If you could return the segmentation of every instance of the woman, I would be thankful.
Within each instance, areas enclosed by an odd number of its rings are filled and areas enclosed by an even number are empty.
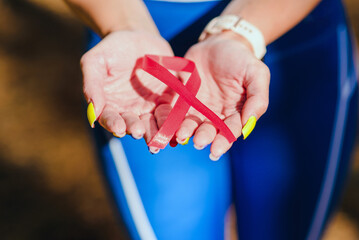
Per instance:
[[[92,33],[90,47],[100,43],[83,56],[81,63],[84,79],[84,93],[89,105],[90,123],[93,127],[96,119],[106,130],[95,128],[97,145],[104,170],[118,207],[133,239],[224,239],[224,225],[230,204],[235,201],[239,239],[318,239],[330,214],[337,203],[348,168],[350,155],[354,140],[357,109],[357,86],[352,44],[342,4],[339,0],[316,0],[298,1],[294,0],[212,1],[144,1],[109,0],[105,1],[66,0],[71,7],[103,40]],[[247,137],[260,117],[267,109],[269,97],[270,103],[267,113],[261,118],[256,130],[248,139],[235,142],[233,146],[217,131],[215,127],[194,110],[190,111],[176,134],[177,142],[184,143],[193,135],[193,144],[199,151],[189,145],[161,150],[151,147],[148,152],[144,139],[149,142],[169,112],[174,94],[158,81],[141,72],[138,77],[151,93],[144,98],[130,79],[136,60],[146,54],[172,56],[173,52],[195,62],[202,79],[201,87],[196,97],[222,117],[237,139],[242,134]],[[260,33],[255,41],[246,35],[224,30],[214,34],[204,31],[204,40],[196,42],[208,22],[219,15],[224,16],[232,15],[245,20],[253,31]],[[268,49],[263,63],[257,59],[261,57],[261,38]],[[208,154],[212,160],[222,159],[217,162],[208,161]],[[270,88],[268,67],[271,75]]]

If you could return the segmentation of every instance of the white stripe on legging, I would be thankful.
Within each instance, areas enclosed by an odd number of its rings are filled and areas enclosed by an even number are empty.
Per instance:
[[[333,131],[326,169],[323,179],[323,183],[312,222],[307,236],[307,240],[317,240],[320,236],[328,209],[333,191],[341,154],[343,140],[347,117],[348,104],[356,84],[355,78],[352,76],[348,76],[348,45],[347,30],[345,26],[341,26],[337,28],[338,40],[338,52],[339,60],[338,76],[340,81],[338,83],[338,99],[336,113],[336,117],[334,122]]]
[[[147,240],[153,240],[157,239],[148,218],[144,207],[139,193],[127,159],[120,140],[115,138],[111,138],[109,142],[109,146],[116,168],[123,190],[127,203],[130,212],[139,235],[140,239]]]

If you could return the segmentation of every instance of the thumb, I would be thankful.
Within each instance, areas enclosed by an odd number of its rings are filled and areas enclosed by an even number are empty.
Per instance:
[[[268,107],[269,99],[269,91],[270,73],[268,67],[264,63],[260,63],[260,65],[257,65],[253,71],[249,71],[246,78],[244,82],[244,86],[246,89],[246,100],[244,104],[241,112],[242,126],[243,126],[242,131],[243,137],[245,140],[254,128],[257,120],[265,113]]]
[[[105,62],[102,56],[97,56],[97,57],[87,53],[82,57],[81,62],[81,66],[83,77],[83,90],[85,98],[88,104],[87,112],[87,116],[90,124],[93,129],[94,124],[101,114],[104,108],[105,104],[105,98],[103,90],[103,82],[107,75],[106,67]]]

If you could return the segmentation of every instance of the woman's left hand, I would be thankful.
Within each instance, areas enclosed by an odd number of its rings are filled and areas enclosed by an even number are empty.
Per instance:
[[[213,35],[191,47],[184,57],[195,62],[202,81],[200,89],[196,97],[219,116],[226,124],[237,139],[242,133],[244,138],[248,136],[252,130],[256,121],[266,112],[268,105],[270,74],[267,66],[261,61],[256,59],[248,42],[239,36],[231,32],[225,32],[218,35]],[[194,136],[193,142],[197,149],[202,149],[212,142],[210,159],[217,160],[226,152],[230,149],[231,145],[223,135],[219,134],[214,126],[198,112],[191,108],[176,135],[178,142],[182,142],[189,137]]]

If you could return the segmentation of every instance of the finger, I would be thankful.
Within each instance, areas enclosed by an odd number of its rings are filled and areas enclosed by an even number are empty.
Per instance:
[[[199,117],[193,114],[189,114],[191,115],[186,116],[185,120],[182,123],[179,129],[177,130],[176,135],[176,139],[178,143],[182,144],[186,142],[193,134],[194,132],[202,122],[202,119]]]
[[[214,127],[212,123],[208,122],[204,122],[199,126],[194,135],[193,141],[194,143],[194,147],[199,150],[203,149],[204,148],[213,141],[217,133],[217,129]]]
[[[269,99],[269,89],[270,75],[268,67],[263,63],[262,63],[252,71],[248,75],[244,83],[246,90],[246,100],[241,111],[243,128],[242,132],[244,140],[251,133],[255,125],[257,120],[265,113],[268,107]]]
[[[210,159],[214,161],[218,160],[220,157],[230,149],[233,143],[229,143],[227,139],[221,134],[217,134],[211,146],[211,150]],[[242,125],[241,122],[241,117],[239,113],[234,113],[234,114],[228,117],[224,120],[225,123],[237,139],[241,134]]]
[[[139,116],[131,112],[125,112],[127,113],[122,113],[121,115],[124,120],[126,125],[127,133],[132,135],[133,138],[138,139],[142,138],[145,133],[145,127]]]
[[[181,124],[175,135],[176,139],[177,142],[182,145],[186,145],[188,143],[190,136],[191,138],[194,134],[194,133],[200,124],[203,123],[204,118],[203,116],[198,114],[198,112],[194,111],[192,107],[187,114],[185,118]],[[191,74],[183,71],[184,72],[179,72],[179,77],[182,81],[184,85],[188,80]],[[195,147],[199,147],[197,146],[195,145]]]
[[[142,122],[143,122],[145,129],[145,133],[144,137],[147,144],[149,143],[154,136],[158,131],[157,124],[155,118],[153,114],[147,113],[140,116]],[[150,147],[149,149],[151,153],[155,153],[154,154],[159,152],[159,150],[158,148]]]
[[[99,122],[104,128],[118,137],[122,137],[126,135],[126,126],[125,122],[118,112],[111,108],[106,106],[103,111],[99,119]]]
[[[164,123],[167,119],[172,109],[172,106],[169,104],[161,104],[155,109],[154,116],[155,117],[158,128],[159,129],[161,128]],[[171,138],[169,142],[170,146],[172,147],[176,147],[177,143],[174,138]],[[166,144],[167,146],[167,143]]]
[[[172,106],[169,104],[161,104],[155,109],[154,116],[156,120],[159,129],[161,127],[166,120],[169,114],[172,109]]]
[[[105,105],[105,99],[103,91],[102,84],[103,80],[105,79],[107,75],[106,66],[101,58],[102,57],[97,57],[90,53],[86,53],[81,60],[81,66],[83,77],[83,90],[85,98],[88,104],[89,104],[88,109],[88,117],[91,127],[94,127],[94,122],[98,119],[102,112]],[[91,103],[93,104],[91,107]]]

